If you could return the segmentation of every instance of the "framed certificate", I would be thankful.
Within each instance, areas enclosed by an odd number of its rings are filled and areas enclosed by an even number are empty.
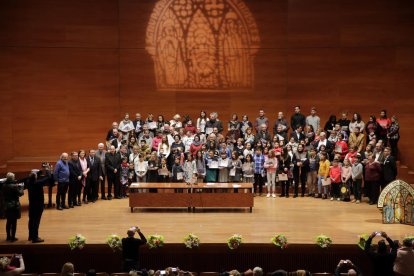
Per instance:
[[[210,134],[213,133],[213,128],[206,128],[206,131],[205,131],[208,136]]]
[[[233,178],[236,174],[236,169],[234,168],[232,168],[229,173],[229,176],[233,176]]]

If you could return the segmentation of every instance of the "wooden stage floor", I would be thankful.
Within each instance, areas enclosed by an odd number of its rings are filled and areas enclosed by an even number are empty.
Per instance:
[[[303,244],[312,244],[316,235],[323,234],[329,235],[335,244],[355,244],[357,240],[357,235],[379,230],[386,231],[391,238],[401,240],[404,235],[414,233],[414,228],[406,225],[386,225],[382,224],[379,210],[374,206],[370,206],[366,203],[359,204],[309,198],[278,198],[255,197],[255,206],[250,214],[247,209],[218,210],[214,209],[198,210],[194,213],[188,213],[186,209],[155,209],[149,210],[135,209],[134,213],[130,213],[129,199],[106,201],[100,200],[95,203],[62,211],[47,208],[43,214],[39,235],[46,240],[45,244],[66,244],[70,236],[80,233],[86,237],[89,244],[97,244],[104,243],[109,234],[116,234],[124,236],[128,228],[134,225],[139,226],[145,235],[158,233],[164,235],[166,243],[181,243],[186,234],[193,233],[199,236],[202,243],[225,243],[228,237],[235,233],[242,234],[245,243],[269,243],[272,236],[276,233],[285,233],[290,243]],[[23,208],[22,219],[18,220],[17,236],[20,240],[14,244],[32,244],[27,241],[28,233],[27,225],[28,221],[27,202],[27,192],[21,201]],[[5,220],[0,220],[0,244],[10,244],[5,242]]]

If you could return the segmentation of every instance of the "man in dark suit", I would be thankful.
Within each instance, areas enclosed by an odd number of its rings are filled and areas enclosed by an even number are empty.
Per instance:
[[[105,191],[105,178],[106,174],[105,161],[105,156],[106,152],[105,147],[103,143],[99,143],[98,145],[98,149],[95,154],[96,158],[98,158],[100,161],[100,175],[99,179],[101,192],[101,199],[106,200]],[[96,192],[96,196],[94,197],[98,198],[98,190]]]
[[[384,158],[383,167],[383,171],[384,187],[388,184],[396,179],[397,175],[397,168],[395,159],[391,154],[391,149],[388,147],[386,147],[383,152]]]
[[[145,236],[143,235],[138,227],[131,227],[127,232],[128,237],[122,239],[122,245],[123,267],[123,271],[128,272],[132,270],[139,271],[139,247],[147,243]],[[134,238],[135,232],[139,233],[140,239]]]
[[[105,165],[107,174],[108,190],[108,200],[112,200],[112,186],[114,186],[114,194],[116,198],[120,198],[120,189],[119,185],[120,179],[120,174],[119,170],[120,170],[121,159],[119,153],[115,153],[115,147],[111,146],[109,151],[105,156]]]
[[[303,132],[302,126],[298,125],[298,127],[297,125],[295,131],[291,132],[290,138],[294,138],[295,142],[298,143],[302,140],[306,139],[305,138],[305,136]]]
[[[217,128],[219,133],[221,133],[223,130],[223,126],[221,121],[219,119],[218,121],[218,116],[217,112],[212,112],[210,115],[210,120],[206,122],[206,129],[212,129],[216,127]]]
[[[69,199],[68,197],[69,208],[74,208],[75,204],[77,206],[81,206],[80,198],[77,200],[78,191],[82,184],[81,181],[83,173],[82,170],[79,160],[78,156],[78,152],[72,152],[71,155],[71,160],[67,163],[69,163],[69,169],[70,173],[69,180]]]
[[[143,130],[143,127],[145,123],[141,118],[141,114],[140,113],[136,113],[136,117],[134,121],[133,120],[133,124],[135,129],[136,136],[139,137],[139,136]]]
[[[294,130],[298,127],[296,126],[302,126],[302,130],[306,125],[306,119],[304,115],[300,113],[300,106],[298,105],[299,106],[295,106],[294,110],[295,112],[296,113],[291,116],[291,124],[292,130]]]
[[[86,202],[90,201],[94,202],[97,200],[98,196],[98,184],[100,179],[102,178],[101,173],[101,168],[100,159],[96,157],[95,151],[96,150],[92,149],[89,151],[89,155],[87,158],[87,163],[90,170],[89,171],[87,175],[86,182],[86,184],[84,192],[87,196],[87,198]]]
[[[50,185],[51,177],[49,163],[45,168],[46,172],[46,176],[41,176],[39,172],[34,171],[30,174],[28,182],[29,213],[29,220],[28,224],[29,232],[29,236],[28,240],[34,243],[39,243],[45,241],[38,236],[38,231],[40,224],[41,219],[44,208],[44,196],[43,185]]]

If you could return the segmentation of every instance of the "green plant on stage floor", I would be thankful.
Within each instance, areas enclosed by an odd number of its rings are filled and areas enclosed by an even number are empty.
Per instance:
[[[328,248],[332,243],[332,239],[329,237],[325,235],[322,234],[316,237],[316,244],[322,248]]]
[[[107,241],[106,242],[108,245],[114,252],[118,250],[121,251],[122,249],[122,241],[120,237],[121,236],[115,235],[117,234],[112,234],[107,237]]]
[[[156,234],[154,235],[150,235],[147,239],[147,243],[149,248],[152,249],[162,247],[164,244],[164,237],[161,235]]]
[[[184,243],[185,247],[190,249],[199,247],[200,245],[200,239],[195,235],[191,233],[184,237]]]
[[[271,242],[278,247],[282,249],[284,249],[288,247],[288,241],[285,235],[281,234],[276,234],[275,236],[271,238]]]
[[[238,234],[234,234],[228,239],[227,244],[229,248],[229,249],[233,250],[238,248],[242,243],[242,236]]]
[[[80,234],[78,234],[75,236],[70,238],[69,240],[69,244],[68,244],[71,250],[78,249],[83,249],[86,243],[86,238]]]

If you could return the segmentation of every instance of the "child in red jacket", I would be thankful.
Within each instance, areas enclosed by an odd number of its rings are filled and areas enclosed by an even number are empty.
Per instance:
[[[335,197],[338,201],[340,200],[340,196],[339,191],[342,180],[341,177],[341,168],[337,159],[334,159],[332,163],[333,166],[330,167],[331,190],[331,202]]]

